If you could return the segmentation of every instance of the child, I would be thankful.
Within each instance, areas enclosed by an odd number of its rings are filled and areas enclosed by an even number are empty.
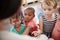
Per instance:
[[[31,8],[27,8],[24,12],[25,12],[24,15],[24,21],[26,28],[28,27],[32,27],[29,32],[29,35],[34,36],[38,36],[40,33],[39,26],[35,23],[33,19],[34,19],[35,15],[34,12],[35,12],[34,8],[30,7]]]
[[[54,29],[52,33],[52,38],[53,36],[54,40],[60,40],[60,7],[58,10],[59,14],[55,25]]]
[[[10,21],[13,26],[12,27],[10,30],[10,32],[13,32],[17,34],[23,34],[27,35],[29,32],[28,33],[29,29],[30,28],[25,28],[24,24],[21,24],[21,17],[17,14],[15,14],[15,15],[11,17]]]
[[[56,15],[53,17],[55,9],[56,9],[57,5],[57,3],[53,0],[46,0],[42,3],[42,7],[44,14],[41,18],[40,16],[40,28],[42,32],[43,30],[43,35],[44,33],[47,37],[51,38],[51,34],[55,24],[56,20]]]

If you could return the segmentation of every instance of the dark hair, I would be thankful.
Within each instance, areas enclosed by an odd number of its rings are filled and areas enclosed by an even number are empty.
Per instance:
[[[33,13],[35,13],[35,9],[31,7],[29,7],[24,11],[28,10],[32,10]]]
[[[17,12],[17,9],[21,6],[22,0],[1,0],[0,3],[0,20],[8,18],[16,13],[14,12]]]
[[[58,9],[59,15],[60,13],[60,6]]]

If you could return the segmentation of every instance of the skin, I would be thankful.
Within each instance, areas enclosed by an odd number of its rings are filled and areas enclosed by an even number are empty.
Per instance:
[[[17,19],[13,17],[11,20],[11,22],[19,33],[21,26],[20,22],[20,18]],[[23,33],[22,35],[28,35],[29,33],[30,27],[27,27]]]
[[[25,11],[24,18],[26,22],[28,22],[35,17],[34,12],[33,14],[32,10],[28,10],[30,9],[26,10]],[[33,36],[38,36],[40,33],[39,29],[38,31],[34,31],[31,33],[35,35]],[[34,22],[31,22],[27,25],[31,28],[34,27]],[[28,20],[27,21],[27,19],[28,19]]]
[[[32,10],[28,10],[30,9],[26,10],[25,9],[24,18],[26,22],[29,22],[33,17],[34,19],[34,12],[33,14]],[[28,19],[28,20],[27,21],[27,19]]]
[[[11,17],[11,22],[19,33],[20,29],[20,25],[21,27],[20,21],[20,17],[17,18],[17,20],[14,16],[12,19]]]
[[[42,3],[42,7],[45,17],[48,21],[50,21],[54,20],[53,16],[53,12],[54,13],[56,8],[52,8],[54,7],[52,5],[48,6],[46,3]],[[40,23],[39,21],[41,31],[43,31],[43,20],[41,16],[40,21]]]
[[[49,6],[44,3],[43,3],[42,7],[44,12],[45,18],[48,20],[53,20],[53,18],[52,17],[55,10],[52,5]]]

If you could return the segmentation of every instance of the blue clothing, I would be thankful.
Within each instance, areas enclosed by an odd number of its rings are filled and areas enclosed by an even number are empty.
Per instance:
[[[12,28],[11,27],[10,32],[13,32],[19,34],[23,34],[24,30],[25,30],[25,26],[22,24],[21,23],[21,28],[19,32],[17,32],[15,27],[13,25]]]

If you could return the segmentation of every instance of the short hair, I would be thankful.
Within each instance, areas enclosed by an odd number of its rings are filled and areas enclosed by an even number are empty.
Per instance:
[[[18,15],[20,14],[18,13],[14,15],[9,18],[15,19],[13,18],[18,19],[22,16]]]
[[[58,9],[58,13],[60,14],[60,6]]]
[[[53,6],[53,8],[57,8],[57,1],[55,0],[45,0],[44,3],[45,3],[49,6]]]
[[[35,16],[34,12],[35,14],[35,9],[31,7],[27,7],[29,8],[25,9],[25,11],[28,10],[32,10],[32,11]]]
[[[10,17],[10,24],[12,20],[15,19],[17,20],[21,18],[22,17],[18,14],[16,14]]]
[[[20,7],[21,7],[22,0],[1,0],[0,3],[0,20],[8,18],[15,14],[16,11],[17,13],[17,9]]]

